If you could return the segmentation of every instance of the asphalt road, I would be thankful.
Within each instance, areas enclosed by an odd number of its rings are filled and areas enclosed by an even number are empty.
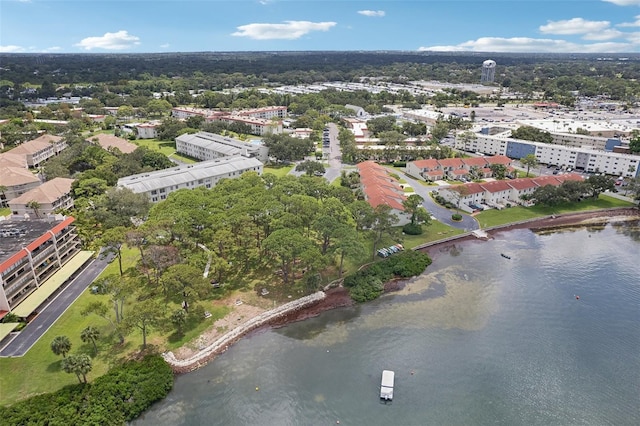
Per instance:
[[[93,261],[44,308],[40,310],[38,315],[9,343],[0,351],[0,357],[19,357],[24,356],[27,352],[55,322],[66,310],[98,276],[105,268],[109,262],[113,259],[113,255],[104,258],[100,256]]]
[[[462,221],[453,221],[451,218],[453,211],[439,205],[432,200],[430,193],[438,189],[440,187],[426,187],[419,182],[400,172],[395,172],[401,175],[414,190],[416,194],[420,195],[424,200],[423,206],[437,220],[449,226],[467,231],[472,231],[480,228],[478,222],[471,216],[462,212]]]
[[[329,167],[325,171],[324,177],[330,182],[340,177],[341,169],[342,171],[341,153],[338,135],[338,129],[337,125],[333,123],[328,123],[329,131],[330,144],[329,151],[329,160],[328,158]]]

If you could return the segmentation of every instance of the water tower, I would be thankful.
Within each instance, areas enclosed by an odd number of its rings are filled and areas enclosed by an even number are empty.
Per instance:
[[[481,82],[484,83],[494,83],[495,74],[496,62],[492,60],[485,60],[482,65],[482,69]]]

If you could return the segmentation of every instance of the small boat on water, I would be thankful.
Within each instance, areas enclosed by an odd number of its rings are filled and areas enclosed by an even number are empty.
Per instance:
[[[382,375],[380,397],[380,399],[386,401],[391,401],[393,398],[394,378],[395,374],[394,371],[388,370],[383,370]]]
[[[511,259],[511,257],[503,253],[501,253],[501,256],[507,259]]]

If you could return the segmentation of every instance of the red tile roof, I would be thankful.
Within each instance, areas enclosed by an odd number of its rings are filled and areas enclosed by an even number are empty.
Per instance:
[[[497,180],[495,181],[490,182],[486,182],[479,184],[487,191],[493,193],[510,190],[513,188],[509,185],[508,181],[502,180]]]
[[[417,167],[421,169],[435,169],[439,167],[439,163],[438,160],[434,159],[426,159],[424,160],[418,160],[413,162],[413,164]]]
[[[497,155],[495,156],[487,157],[487,161],[491,164],[499,164],[510,165],[512,161],[509,157],[502,155]]]
[[[525,190],[528,189],[536,188],[538,186],[533,182],[532,178],[517,178],[519,179],[514,179],[510,181],[509,180],[509,185],[515,189],[519,191]]]
[[[463,165],[462,159],[458,158],[448,158],[446,159],[438,160],[438,162],[442,167],[446,167],[461,168]]]
[[[464,164],[470,167],[476,166],[477,167],[486,167],[488,163],[488,160],[484,157],[472,157],[470,158],[463,158],[462,161]]]
[[[383,204],[389,205],[391,207],[398,210],[405,210],[401,202],[405,199],[404,192],[397,181],[390,176],[387,169],[372,161],[368,161],[357,164],[357,167],[360,174],[362,187],[368,203],[373,207]]]

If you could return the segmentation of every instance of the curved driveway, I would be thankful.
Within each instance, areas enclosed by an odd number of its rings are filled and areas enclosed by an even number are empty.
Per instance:
[[[432,200],[430,192],[436,191],[438,187],[426,187],[416,180],[411,178],[404,173],[396,171],[402,178],[406,180],[409,185],[413,187],[415,193],[421,196],[425,200],[423,205],[428,212],[439,221],[449,226],[467,231],[471,231],[481,229],[476,219],[469,215],[462,212],[461,213],[463,220],[458,222],[452,220],[451,217],[453,211],[439,205]]]

